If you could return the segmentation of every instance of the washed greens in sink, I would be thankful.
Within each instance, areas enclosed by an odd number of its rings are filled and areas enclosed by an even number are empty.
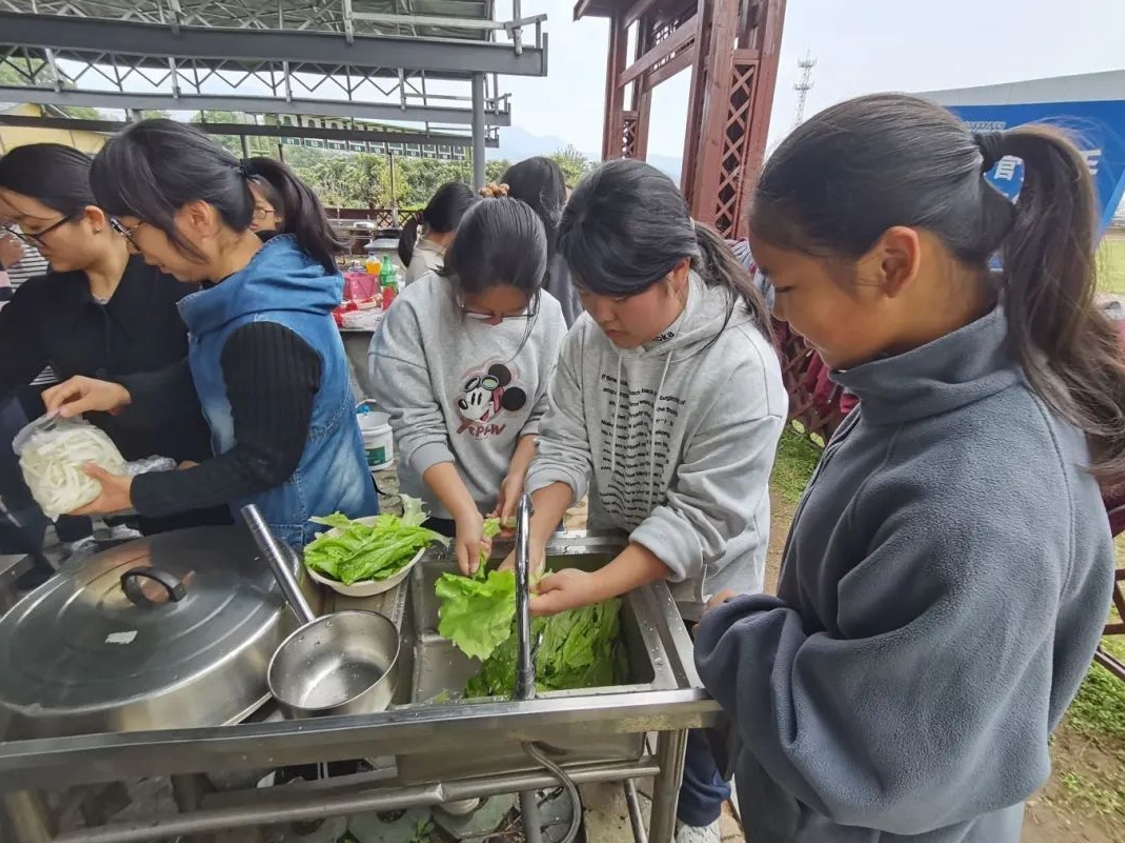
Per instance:
[[[626,671],[624,651],[619,642],[621,600],[614,599],[599,604],[565,612],[546,618],[533,618],[532,631],[536,684],[538,692],[582,689],[611,686],[623,680]],[[480,672],[467,683],[465,694],[467,698],[490,696],[510,696],[515,685],[518,649],[518,638],[513,625],[510,636],[483,662]]]

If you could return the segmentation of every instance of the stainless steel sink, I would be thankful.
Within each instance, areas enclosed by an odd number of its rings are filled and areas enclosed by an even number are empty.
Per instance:
[[[449,552],[427,554],[412,572],[410,605],[403,633],[412,658],[412,681],[407,705],[467,708],[478,703],[495,702],[500,698],[463,699],[465,684],[480,668],[480,662],[466,656],[437,633],[439,602],[433,593],[436,580],[444,573],[456,570],[456,563]],[[676,688],[679,684],[660,631],[667,626],[660,614],[660,603],[650,588],[637,590],[623,598],[620,645],[623,649],[626,674],[621,684],[591,689],[546,692],[536,695],[544,699],[563,699]],[[533,768],[519,745],[523,737],[514,733],[507,742],[492,742],[469,755],[451,757],[449,753],[421,753],[398,757],[399,776],[406,783],[432,780],[437,774],[447,777],[479,774],[522,767]],[[644,749],[644,733],[622,734],[592,730],[579,735],[567,734],[545,747],[561,763],[639,759]],[[571,538],[561,535],[548,548],[548,570],[558,570],[565,567],[594,570],[610,561],[624,546],[619,540],[587,536]],[[509,548],[499,544],[494,550],[494,560],[504,558]]]

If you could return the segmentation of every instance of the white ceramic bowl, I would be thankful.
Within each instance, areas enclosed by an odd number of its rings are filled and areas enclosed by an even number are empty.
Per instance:
[[[369,597],[388,591],[403,582],[412,568],[421,559],[427,548],[423,547],[399,572],[384,580],[364,580],[348,585],[324,576],[309,566],[305,566],[306,571],[313,580],[332,589],[341,595],[358,598]],[[367,525],[373,524],[378,516],[355,519],[355,522]],[[338,527],[326,531],[326,535],[333,536],[340,535],[341,531]]]

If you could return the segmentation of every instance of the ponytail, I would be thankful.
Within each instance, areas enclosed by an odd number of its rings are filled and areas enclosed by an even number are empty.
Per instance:
[[[239,166],[246,177],[260,178],[269,184],[279,197],[283,211],[281,232],[294,235],[301,250],[317,261],[330,273],[337,273],[336,256],[344,251],[345,246],[332,229],[320,200],[285,164],[266,157],[242,159]]]
[[[692,267],[707,286],[717,286],[725,288],[729,292],[732,301],[727,316],[728,323],[736,304],[740,302],[753,317],[762,331],[772,343],[774,339],[770,313],[762,294],[754,284],[749,272],[736,258],[728,243],[709,227],[696,221],[695,233],[700,255],[692,259]]]
[[[1096,302],[1096,263],[1093,248],[1096,230],[1095,191],[1086,162],[1075,146],[1058,131],[1044,126],[1028,126],[977,139],[983,150],[994,149],[993,157],[1013,156],[1024,161],[1024,175],[1011,228],[1000,247],[1003,263],[1002,299],[1013,338],[1033,388],[1057,411],[1087,433],[1095,469],[1101,478],[1114,483],[1125,479],[1125,360],[1117,329]]]
[[[425,210],[416,213],[403,225],[397,248],[397,252],[404,267],[409,267],[412,260],[415,247],[418,237],[419,224],[424,221]]]

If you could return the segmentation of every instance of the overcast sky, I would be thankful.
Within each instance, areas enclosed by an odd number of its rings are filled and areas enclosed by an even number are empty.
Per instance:
[[[806,115],[853,95],[884,90],[925,91],[1125,68],[1125,1],[1118,0],[789,0],[784,29],[781,63],[771,125],[772,141],[788,132],[795,118],[797,62],[808,52],[817,60]],[[608,22],[596,18],[573,22],[573,0],[523,0],[524,14],[547,12],[550,37],[550,76],[545,79],[507,78],[501,88],[513,92],[513,123],[537,135],[555,135],[588,152],[600,152],[601,142]],[[684,137],[689,70],[661,86],[654,96],[649,152],[680,156]],[[497,16],[509,11],[500,0]]]

